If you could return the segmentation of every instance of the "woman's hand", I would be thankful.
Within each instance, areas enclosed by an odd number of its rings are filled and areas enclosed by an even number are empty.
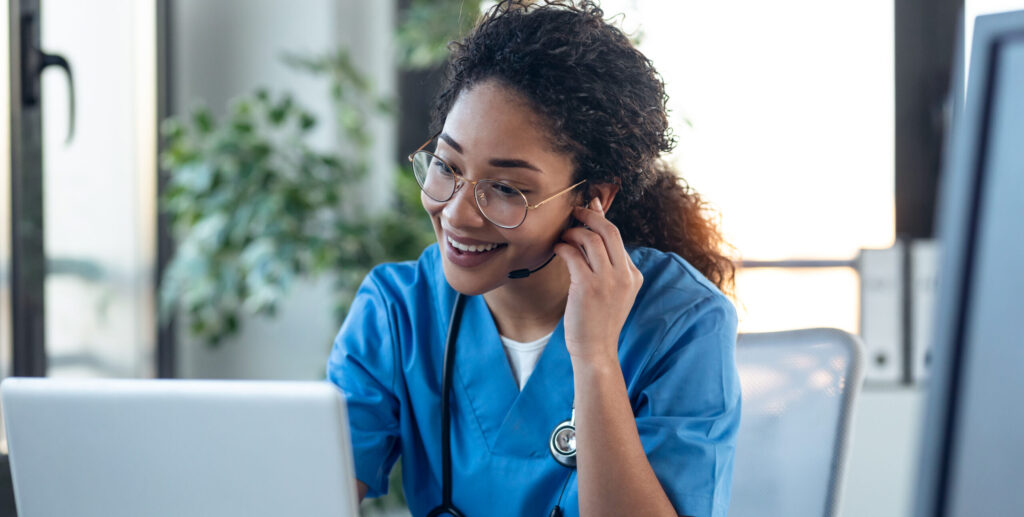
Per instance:
[[[595,197],[592,208],[576,207],[573,216],[587,227],[573,227],[562,234],[562,242],[555,245],[553,251],[567,263],[571,279],[564,319],[566,346],[573,362],[583,361],[587,364],[618,364],[618,341],[619,335],[643,281],[642,275],[633,263],[626,250],[617,227],[605,218],[600,200]]]

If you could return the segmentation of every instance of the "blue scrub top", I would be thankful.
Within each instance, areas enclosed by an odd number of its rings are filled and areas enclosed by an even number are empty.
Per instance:
[[[735,444],[740,415],[740,385],[734,361],[737,321],[734,307],[720,291],[680,256],[647,248],[627,248],[645,280],[619,338],[619,359],[642,443],[653,470],[679,514],[702,517],[727,516]],[[422,516],[441,502],[441,389],[444,340],[456,293],[444,278],[438,245],[429,246],[417,261],[383,264],[373,269],[361,286],[336,339],[327,364],[327,375],[346,395],[357,478],[369,486],[369,498],[386,494],[389,472],[400,455],[403,460],[403,487],[412,515]],[[573,371],[564,340],[563,323],[559,323],[522,392],[518,389],[489,309],[481,296],[467,297],[457,344],[452,397],[452,459],[454,504],[467,516],[503,516],[548,515],[571,471],[555,462],[547,449],[551,431],[570,416],[573,399]],[[566,516],[578,516],[578,493],[574,474],[561,501]]]

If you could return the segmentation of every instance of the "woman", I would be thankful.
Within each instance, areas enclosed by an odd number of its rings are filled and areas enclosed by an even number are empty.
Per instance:
[[[528,4],[506,0],[490,10],[466,39],[452,45],[447,84],[434,105],[434,137],[410,157],[438,240],[414,262],[378,265],[366,278],[337,337],[326,371],[347,397],[360,498],[385,494],[388,473],[399,456],[403,461],[403,485],[413,516],[452,506],[464,515],[545,515],[564,511],[565,515],[727,515],[733,454],[740,411],[740,390],[733,357],[736,334],[736,312],[719,288],[728,290],[734,274],[715,224],[706,218],[703,202],[658,160],[673,144],[667,125],[664,86],[651,64],[592,2]]]

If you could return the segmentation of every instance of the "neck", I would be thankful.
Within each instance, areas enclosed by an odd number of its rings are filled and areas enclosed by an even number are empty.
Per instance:
[[[552,331],[564,313],[568,295],[569,275],[567,267],[562,259],[556,256],[547,266],[526,278],[510,279],[506,284],[483,295],[500,334],[516,341],[530,341],[538,339]]]

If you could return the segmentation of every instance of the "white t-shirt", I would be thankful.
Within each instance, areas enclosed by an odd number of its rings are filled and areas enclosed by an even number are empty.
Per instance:
[[[505,352],[520,390],[524,386],[535,367],[545,347],[549,341],[553,332],[535,341],[525,343],[512,340],[504,336],[500,336],[504,346]]]

